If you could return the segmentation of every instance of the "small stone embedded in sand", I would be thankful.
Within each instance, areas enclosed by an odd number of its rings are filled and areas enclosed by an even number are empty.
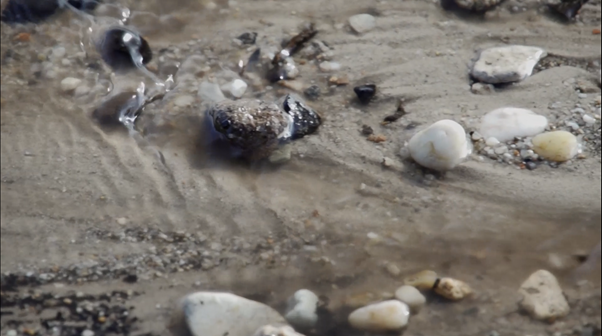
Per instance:
[[[410,286],[416,287],[417,289],[424,290],[432,290],[438,278],[438,276],[436,272],[429,270],[425,270],[413,275],[409,276],[404,279],[404,284]]]
[[[234,97],[237,98],[241,98],[244,94],[245,93],[248,86],[246,82],[240,79],[236,79],[226,84],[221,87],[221,90],[228,93]]]
[[[479,56],[472,69],[471,74],[474,78],[481,82],[491,84],[498,84],[515,82],[523,80],[531,75],[534,67],[540,59],[547,54],[543,49],[535,47],[515,45],[510,46],[495,47],[487,49],[481,51]]]
[[[309,329],[314,327],[318,321],[317,308],[319,300],[318,296],[309,290],[303,289],[296,292],[293,296],[288,299],[287,308],[285,315],[286,320],[293,326],[300,329]]]
[[[376,93],[376,85],[374,84],[366,84],[354,87],[354,91],[359,101],[364,104],[367,104],[372,100]]]
[[[281,164],[290,161],[290,160],[292,156],[292,145],[288,143],[283,145],[278,148],[276,148],[268,158],[269,162],[273,164]]]
[[[327,61],[323,61],[325,62],[320,63],[319,67],[321,71],[326,72],[328,72],[337,71],[341,69],[341,67],[340,63]]]
[[[209,292],[198,292],[186,296],[181,301],[178,308],[174,312],[170,325],[172,332],[177,335],[188,334],[183,331],[188,329],[190,336],[247,336],[252,335],[261,327],[272,324],[279,324],[286,325],[284,318],[273,309],[261,303],[249,300],[229,293]]]
[[[356,32],[360,34],[368,32],[376,27],[376,20],[373,15],[367,14],[358,14],[349,18],[349,23],[352,29]]]
[[[395,294],[395,298],[407,304],[410,308],[413,314],[418,313],[423,307],[426,303],[426,299],[424,295],[416,288],[412,286],[404,285],[396,290]]]
[[[198,93],[199,96],[203,101],[211,103],[216,103],[222,101],[226,99],[218,84],[205,81],[200,83]]]
[[[522,296],[520,303],[521,308],[528,312],[534,318],[541,320],[551,320],[563,317],[569,314],[570,310],[568,303],[556,278],[553,274],[545,270],[539,270],[531,275],[520,287],[519,292]]]
[[[461,300],[468,296],[472,294],[472,290],[469,285],[459,280],[444,277],[439,280],[434,289],[435,293],[447,299],[455,301]]]
[[[71,77],[67,77],[61,81],[60,85],[63,92],[70,92],[74,90],[82,83],[81,79]]]
[[[439,171],[446,171],[454,168],[470,154],[471,150],[471,143],[467,141],[467,137],[463,127],[454,121],[450,120],[442,120],[433,124],[427,128],[415,134],[409,141],[408,146],[412,159],[422,166],[431,169]]]
[[[533,149],[539,156],[546,160],[558,162],[564,162],[570,160],[579,153],[580,145],[576,137],[572,133],[565,131],[554,131],[552,132],[543,133],[536,136],[532,139]]]
[[[406,327],[408,323],[410,315],[410,310],[407,304],[396,300],[389,300],[373,304],[357,309],[350,314],[348,319],[351,326],[356,329],[371,332],[387,332],[398,331]]]
[[[471,92],[474,94],[484,95],[491,94],[495,92],[495,87],[491,84],[478,83],[474,83],[471,87]]]
[[[292,327],[288,326],[268,325],[262,327],[253,334],[253,336],[305,336],[295,331]]]
[[[530,110],[520,108],[504,107],[492,111],[486,114],[482,118],[479,131],[486,139],[493,137],[501,142],[509,141],[517,137],[523,137],[534,136],[543,132],[548,125],[548,121],[546,117],[537,114]]]

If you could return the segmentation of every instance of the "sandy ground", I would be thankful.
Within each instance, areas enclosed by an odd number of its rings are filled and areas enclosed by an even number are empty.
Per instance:
[[[146,1],[144,5],[132,4],[131,9],[174,14],[182,20],[172,28],[146,34],[154,50],[186,45],[186,41],[202,39],[201,46],[219,56],[236,52],[231,38],[249,30],[279,40],[309,18],[317,23],[318,37],[333,48],[342,73],[351,78],[351,84],[328,90],[327,80],[333,75],[321,73],[312,62],[300,66],[302,82],[314,81],[327,93],[311,104],[326,117],[319,133],[293,143],[293,159],[282,167],[247,166],[202,160],[195,143],[199,127],[177,128],[155,144],[163,159],[124,132],[107,132],[90,121],[89,114],[98,100],[82,103],[59,91],[59,81],[66,76],[82,77],[86,64],[75,59],[69,66],[58,64],[56,79],[31,77],[30,68],[40,53],[58,45],[66,47],[68,59],[78,51],[74,39],[78,19],[66,12],[37,27],[2,27],[1,194],[1,272],[40,273],[108,259],[130,266],[151,251],[160,257],[172,250],[207,252],[211,264],[177,268],[177,259],[168,258],[161,267],[146,261],[135,268],[140,280],[131,285],[122,281],[123,274],[113,269],[79,283],[76,278],[51,281],[35,290],[58,294],[69,290],[97,293],[131,289],[143,293],[128,301],[139,320],[132,335],[165,335],[169,313],[179,297],[196,289],[227,290],[277,306],[298,288],[308,288],[328,297],[333,314],[342,314],[346,297],[371,292],[378,296],[394,291],[404,276],[426,268],[467,281],[478,293],[473,299],[451,304],[432,297],[426,309],[414,317],[405,335],[484,335],[496,329],[501,335],[547,335],[558,331],[568,334],[590,323],[600,328],[600,262],[575,277],[575,254],[588,252],[600,241],[601,153],[586,153],[588,158],[555,168],[543,166],[531,172],[487,160],[470,160],[441,179],[429,181],[420,170],[397,156],[404,141],[418,128],[443,118],[454,119],[471,128],[482,114],[502,106],[526,107],[554,119],[549,105],[558,101],[573,105],[581,99],[564,82],[575,78],[595,82],[595,75],[576,67],[560,67],[542,71],[524,81],[490,95],[472,95],[466,71],[477,49],[505,43],[535,45],[557,55],[599,58],[601,41],[591,30],[600,27],[600,1],[586,5],[581,21],[568,25],[537,11],[536,1],[518,1],[505,5],[485,20],[445,12],[434,1],[270,1],[241,1],[216,15],[225,2],[212,12],[193,1]],[[562,283],[573,309],[569,317],[552,325],[535,322],[518,311],[516,289],[529,274],[541,268],[553,270]],[[377,29],[359,36],[339,27],[353,14],[368,12],[377,16]],[[379,89],[378,98],[366,107],[353,103],[353,84],[375,82]],[[15,321],[31,328],[40,328],[38,316],[30,314],[3,315],[2,331],[15,328]],[[386,127],[378,125],[382,118],[395,110],[397,98],[406,98],[408,115]],[[389,139],[380,145],[368,141],[359,131],[364,123]],[[319,335],[353,335],[338,318]],[[20,32],[32,32],[31,42],[16,42],[12,38]],[[384,269],[384,262],[397,264],[402,274],[392,275]],[[550,264],[550,253],[564,261],[555,268]],[[383,156],[394,160],[392,168],[381,167]],[[186,236],[185,240],[162,239],[159,230],[169,237]],[[508,10],[515,4],[526,10],[517,14]],[[200,102],[188,112],[201,113]],[[380,235],[381,240],[368,239],[370,232]],[[18,292],[28,291],[28,286],[15,286]],[[19,57],[5,58],[9,50]],[[181,56],[192,52],[180,48]],[[601,93],[589,94],[592,101]]]

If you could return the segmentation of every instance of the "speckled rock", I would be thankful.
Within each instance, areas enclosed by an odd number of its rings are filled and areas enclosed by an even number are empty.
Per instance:
[[[545,270],[539,270],[531,275],[520,287],[519,292],[522,296],[520,304],[521,308],[528,312],[534,318],[541,320],[549,320],[563,317],[569,314],[570,308],[567,301],[557,280],[553,274]]]
[[[434,290],[439,295],[447,299],[455,301],[459,301],[472,294],[472,290],[469,285],[459,280],[451,278],[444,277],[439,280]]]
[[[511,45],[486,49],[481,51],[477,60],[473,66],[471,74],[475,79],[483,83],[496,84],[516,82],[523,80],[531,75],[534,67],[540,59],[547,54],[542,48],[516,45]]]

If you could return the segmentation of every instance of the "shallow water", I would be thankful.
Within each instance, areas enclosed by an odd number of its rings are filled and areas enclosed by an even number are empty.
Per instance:
[[[279,307],[298,288],[308,288],[329,298],[328,313],[313,336],[362,335],[346,326],[347,299],[368,293],[377,298],[392,294],[406,276],[427,268],[468,282],[477,294],[470,299],[452,304],[430,295],[427,307],[413,318],[405,335],[486,335],[495,329],[503,335],[546,335],[558,331],[565,335],[588,324],[600,327],[600,257],[580,262],[600,241],[600,153],[588,153],[588,158],[555,169],[521,170],[496,162],[472,160],[436,179],[398,156],[401,146],[417,128],[447,117],[471,125],[485,112],[510,103],[553,117],[547,106],[554,102],[580,100],[563,82],[571,78],[591,78],[591,74],[577,67],[561,67],[539,72],[524,83],[487,97],[470,94],[466,69],[476,49],[504,42],[537,45],[567,56],[599,57],[600,39],[590,29],[600,25],[599,1],[588,6],[581,24],[566,25],[531,10],[521,14],[503,13],[486,21],[458,17],[424,1],[366,3],[361,1],[217,1],[214,10],[202,1],[153,1],[118,1],[132,12],[131,22],[149,41],[155,56],[148,67],[163,79],[176,74],[188,57],[196,55],[194,66],[176,76],[174,89],[145,109],[136,124],[141,133],[98,125],[90,115],[115,93],[134,91],[142,80],[149,88],[153,81],[135,72],[113,76],[89,46],[80,44],[87,21],[66,11],[37,26],[2,26],[1,195],[1,242],[2,272],[44,272],[105,260],[110,270],[95,278],[87,275],[77,286],[64,279],[33,288],[56,294],[72,289],[92,294],[130,288],[145,293],[129,301],[139,319],[133,335],[165,335],[170,312],[179,297],[194,290],[226,290]],[[256,31],[258,46],[274,49],[308,19],[317,23],[318,38],[331,46],[342,71],[323,74],[312,61],[298,62],[302,83],[320,85],[323,97],[308,103],[322,114],[325,121],[317,134],[292,142],[292,160],[282,165],[234,161],[220,155],[221,148],[208,147],[203,117],[205,103],[197,94],[200,81],[212,79],[222,84],[235,77],[238,62],[255,49],[238,47],[231,39],[245,32]],[[570,316],[552,325],[533,321],[518,310],[517,288],[536,269],[549,269],[559,278],[573,308]],[[376,31],[359,36],[337,26],[361,11],[378,15]],[[378,84],[378,98],[366,106],[354,102],[352,86],[369,82]],[[245,96],[273,100],[291,90],[263,83],[249,88]],[[3,315],[2,332],[16,327],[15,321],[34,328],[39,324],[35,314]],[[60,81],[66,77],[79,77],[90,90],[81,94],[60,92]],[[408,115],[385,127],[379,122],[396,109],[397,98],[406,98]],[[381,144],[369,143],[359,131],[365,123],[388,138]],[[188,234],[206,239],[174,240],[143,237],[155,229],[170,237]],[[136,271],[140,279],[136,284],[124,284],[118,263]],[[212,266],[200,265],[187,252],[208,253]],[[328,82],[333,75],[349,77],[351,85],[332,87]],[[21,43],[13,37],[23,32],[31,33],[31,41]],[[98,9],[96,15],[119,16],[122,11]],[[398,265],[399,275],[387,273],[386,263]],[[66,49],[65,57],[51,56],[58,46]],[[383,157],[393,158],[393,167],[382,167]],[[193,102],[181,107],[177,99],[188,96]],[[155,256],[169,260],[161,264],[149,261]],[[176,264],[182,258],[192,267]]]

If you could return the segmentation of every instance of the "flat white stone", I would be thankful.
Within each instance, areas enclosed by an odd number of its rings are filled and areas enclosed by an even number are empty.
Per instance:
[[[570,308],[567,301],[557,280],[553,274],[545,270],[539,270],[531,275],[520,287],[519,292],[522,296],[522,300],[519,305],[533,317],[539,320],[548,320],[563,317],[569,314]]]
[[[288,299],[287,308],[285,315],[286,320],[293,326],[296,328],[302,328],[307,329],[312,328],[318,323],[317,307],[319,300],[318,296],[309,290],[303,289],[296,292],[293,296]]]
[[[244,94],[246,91],[248,86],[246,82],[240,79],[236,79],[222,86],[221,89],[236,98],[241,98]]]
[[[74,90],[82,83],[81,79],[71,77],[67,77],[61,81],[60,85],[63,92],[69,92]]]
[[[398,331],[407,326],[410,315],[410,310],[407,304],[396,300],[389,300],[369,305],[358,309],[351,313],[348,319],[351,326],[356,329],[371,332],[381,332]]]
[[[412,313],[416,313],[420,311],[426,303],[426,298],[416,287],[410,286],[405,285],[396,290],[395,294],[395,298],[407,304],[411,308]]]
[[[419,164],[427,168],[439,171],[446,171],[452,169],[456,166],[470,154],[471,150],[471,143],[467,141],[467,137],[464,128],[453,120],[441,120],[414,135],[409,141],[408,146],[412,158]]]
[[[532,111],[527,109],[508,107],[504,107],[492,111],[483,116],[480,127],[479,132],[487,139],[492,137],[501,142],[505,142],[513,139],[516,137],[523,137],[534,136],[544,131],[548,124],[547,118],[537,114]]]
[[[547,160],[558,162],[568,161],[579,153],[580,145],[576,137],[572,133],[565,131],[554,131],[552,132],[542,133],[532,139],[533,149],[539,156]]]
[[[197,292],[184,297],[175,311],[169,327],[174,335],[186,334],[186,329],[191,336],[246,336],[253,335],[260,328],[267,325],[286,325],[284,318],[277,312],[266,305],[228,293],[204,292]]]
[[[496,47],[483,50],[480,53],[478,59],[473,66],[471,74],[476,79],[481,82],[492,84],[510,83],[523,80],[531,75],[534,67],[540,59],[547,54],[543,49],[535,47],[515,45],[508,46]]]
[[[349,23],[352,29],[356,32],[361,34],[370,31],[376,27],[376,19],[372,15],[368,14],[358,14],[349,18]]]
[[[320,63],[319,67],[321,71],[326,72],[337,71],[341,69],[341,65],[339,63],[326,61],[321,63]]]

